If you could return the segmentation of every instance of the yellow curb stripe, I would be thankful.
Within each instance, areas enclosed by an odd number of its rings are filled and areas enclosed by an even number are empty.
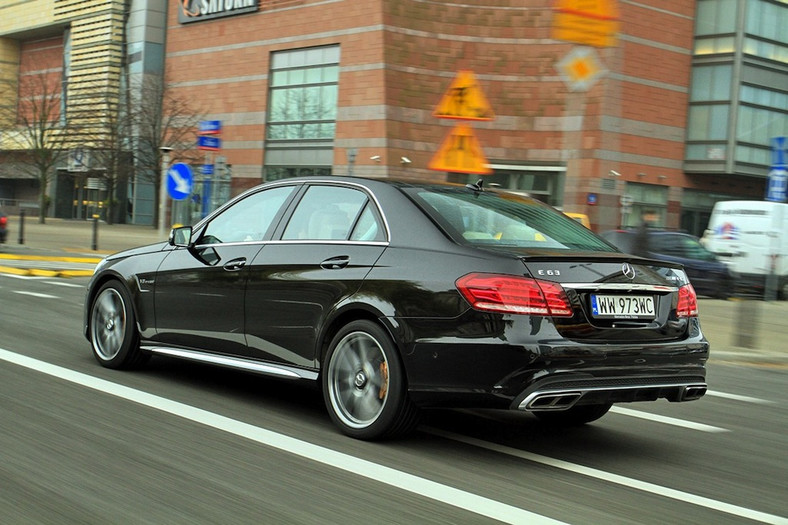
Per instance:
[[[50,270],[38,269],[20,268],[0,266],[0,274],[9,274],[23,276],[46,277],[61,277],[65,278],[78,277],[89,277],[93,275],[93,270]]]
[[[65,270],[59,272],[59,277],[89,277],[93,275],[93,270]]]
[[[9,260],[43,261],[63,262],[80,263],[91,263],[96,264],[102,260],[102,258],[88,257],[49,256],[27,255],[4,254],[0,254],[0,259]]]
[[[10,267],[8,267],[0,266],[0,273],[4,273],[16,275],[27,275],[29,274],[29,270],[25,269]]]
[[[54,270],[34,269],[28,269],[28,275],[38,277],[56,277],[59,272]]]

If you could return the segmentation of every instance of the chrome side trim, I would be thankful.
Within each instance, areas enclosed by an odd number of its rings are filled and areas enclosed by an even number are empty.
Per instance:
[[[256,361],[234,357],[212,354],[198,351],[155,346],[142,346],[141,350],[155,354],[164,355],[219,366],[290,379],[303,379],[316,381],[318,377],[317,372],[269,363],[264,363]]]

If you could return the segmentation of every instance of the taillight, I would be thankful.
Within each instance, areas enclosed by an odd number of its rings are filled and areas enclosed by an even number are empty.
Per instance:
[[[2,216],[1,218],[0,216],[0,226],[5,227],[7,224],[7,218],[6,216]]]
[[[680,287],[678,291],[678,302],[676,311],[679,318],[688,317],[698,317],[698,311],[697,296],[695,291],[691,284],[687,284]]]
[[[470,273],[456,280],[456,287],[473,308],[484,311],[548,316],[569,317],[573,315],[572,310],[565,292],[561,285],[557,283],[509,275],[505,275],[478,273]]]

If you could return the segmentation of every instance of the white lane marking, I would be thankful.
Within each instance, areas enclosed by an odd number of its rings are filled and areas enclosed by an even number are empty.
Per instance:
[[[548,457],[454,433],[431,428],[427,429],[421,429],[434,435],[491,451],[515,457],[543,465],[604,481],[679,501],[764,523],[779,525],[788,525],[788,518],[766,513],[701,496],[654,484],[553,458]]]
[[[79,288],[85,288],[87,287],[83,284],[76,284],[68,282],[62,281],[54,281],[51,280],[47,281],[43,281],[44,283],[52,285],[64,287]]]
[[[562,522],[484,497],[326,448],[293,438],[204,410],[48,363],[0,348],[0,359],[55,377],[204,425],[329,466],[480,515],[511,524],[558,524]]]
[[[23,280],[40,280],[44,278],[39,276],[19,275],[7,273],[0,273],[3,277],[7,277],[12,278]]]
[[[33,292],[21,290],[14,290],[13,292],[18,294],[31,296],[39,298],[52,299],[59,299],[59,297],[54,295]]]
[[[705,395],[718,397],[726,399],[757,404],[769,405],[776,404],[775,402],[758,398],[716,391],[707,391]]]
[[[631,409],[613,406],[610,411],[618,414],[635,417],[660,423],[667,424],[684,428],[706,432],[714,433],[729,432],[729,430],[722,428],[670,417],[653,414]]]

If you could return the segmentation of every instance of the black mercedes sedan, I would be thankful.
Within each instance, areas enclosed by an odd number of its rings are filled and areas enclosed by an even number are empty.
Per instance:
[[[330,418],[343,433],[362,440],[401,436],[416,427],[420,411],[433,407],[495,408],[529,412],[551,424],[578,425],[601,418],[614,403],[666,399],[677,403],[703,397],[709,346],[701,331],[696,295],[681,265],[628,256],[572,219],[533,198],[485,188],[482,181],[467,185],[344,177],[292,178],[263,184],[240,195],[197,224],[174,229],[168,241],[107,256],[97,267],[86,292],[84,332],[100,365],[112,368],[138,367],[152,355],[171,356],[320,386]]]

